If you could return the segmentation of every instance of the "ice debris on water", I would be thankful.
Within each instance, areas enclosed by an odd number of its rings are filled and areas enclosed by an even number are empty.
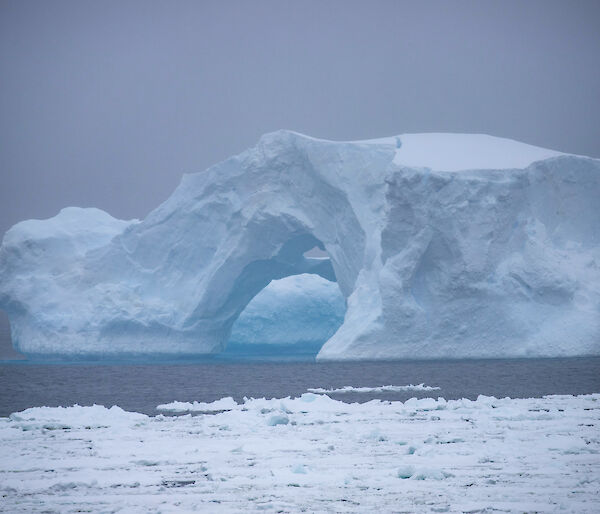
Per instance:
[[[341,393],[362,393],[385,392],[421,391],[427,391],[440,390],[440,388],[435,386],[428,386],[423,383],[416,385],[409,384],[411,385],[396,386],[392,385],[372,387],[362,387],[346,386],[339,388],[333,388],[329,389],[321,388],[309,388],[308,391],[314,393],[323,393],[327,394],[334,393],[340,394]]]

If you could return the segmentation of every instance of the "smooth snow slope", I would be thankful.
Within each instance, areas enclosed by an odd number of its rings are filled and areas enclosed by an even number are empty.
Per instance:
[[[99,211],[78,210],[84,230],[75,228],[62,211],[56,219],[35,222],[50,229],[31,232],[26,221],[8,231],[0,249],[0,306],[9,313],[15,347],[30,356],[98,356],[202,354],[221,351],[230,335],[233,324],[250,300],[273,279],[312,272],[335,280],[348,305],[344,323],[320,350],[319,359],[360,359],[587,355],[600,352],[600,161],[546,150],[491,136],[455,134],[415,134],[364,142],[334,142],[319,140],[286,130],[264,135],[256,146],[201,173],[186,175],[172,196],[140,222],[118,222],[103,214],[102,228],[89,227]],[[305,258],[303,253],[317,245],[328,253],[330,260]],[[79,242],[88,229],[93,236]],[[115,228],[107,238],[106,225]]]

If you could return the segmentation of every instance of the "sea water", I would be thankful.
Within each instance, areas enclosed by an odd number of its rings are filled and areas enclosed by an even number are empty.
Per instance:
[[[600,357],[581,358],[398,361],[372,362],[225,362],[205,362],[133,364],[36,364],[25,361],[6,362],[0,365],[0,417],[33,406],[59,406],[100,404],[107,406],[118,405],[124,409],[155,415],[157,405],[177,400],[207,402],[230,396],[237,400],[247,397],[268,398],[300,395],[312,388],[334,389],[346,386],[361,387],[398,386],[423,384],[440,389],[391,391],[330,393],[331,397],[348,402],[364,402],[374,398],[403,401],[411,397],[475,398],[479,395],[502,397],[523,398],[555,394],[580,394],[600,392]]]

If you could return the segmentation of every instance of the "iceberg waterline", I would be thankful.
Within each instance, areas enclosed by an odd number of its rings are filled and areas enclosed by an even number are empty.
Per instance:
[[[66,208],[50,220],[31,220],[17,224],[6,233],[0,251],[0,307],[9,314],[14,347],[32,357],[203,355],[222,351],[242,310],[270,281],[308,272],[336,282],[347,306],[343,323],[320,350],[317,359],[355,359],[566,356],[600,354],[600,160],[547,150],[492,136],[457,134],[411,134],[371,141],[335,142],[320,140],[287,131],[263,135],[258,145],[201,173],[186,175],[172,196],[143,220],[120,221],[97,209]],[[315,245],[327,252],[329,259],[305,258],[304,253]],[[285,322],[275,328],[286,333]]]
[[[289,511],[309,510],[365,512],[400,510],[414,512],[448,511],[459,512],[502,510],[510,512],[537,511],[597,512],[600,504],[596,489],[600,467],[597,427],[600,422],[600,394],[576,396],[560,395],[523,399],[480,397],[475,400],[413,399],[402,402],[345,403],[325,396],[307,393],[298,398],[247,399],[241,404],[224,399],[204,405],[207,416],[151,416],[101,406],[45,407],[28,409],[0,419],[0,492],[7,512],[31,512],[42,504],[46,510],[192,511],[229,512],[267,509]]]

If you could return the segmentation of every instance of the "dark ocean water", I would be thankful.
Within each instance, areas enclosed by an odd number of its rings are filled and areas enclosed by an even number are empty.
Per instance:
[[[440,387],[440,391],[425,391],[330,394],[334,398],[346,401],[366,401],[374,398],[403,401],[411,397],[440,396],[449,399],[464,397],[474,399],[480,394],[501,397],[537,397],[550,394],[580,394],[600,392],[600,357],[588,358],[408,361],[330,363],[300,362],[214,362],[134,365],[36,364],[21,362],[0,364],[0,417],[33,406],[56,406],[101,404],[107,406],[118,405],[127,410],[156,415],[156,405],[176,400],[183,401],[212,401],[227,396],[240,400],[244,397],[280,397],[302,395],[308,388],[369,387],[388,385],[424,384]]]

